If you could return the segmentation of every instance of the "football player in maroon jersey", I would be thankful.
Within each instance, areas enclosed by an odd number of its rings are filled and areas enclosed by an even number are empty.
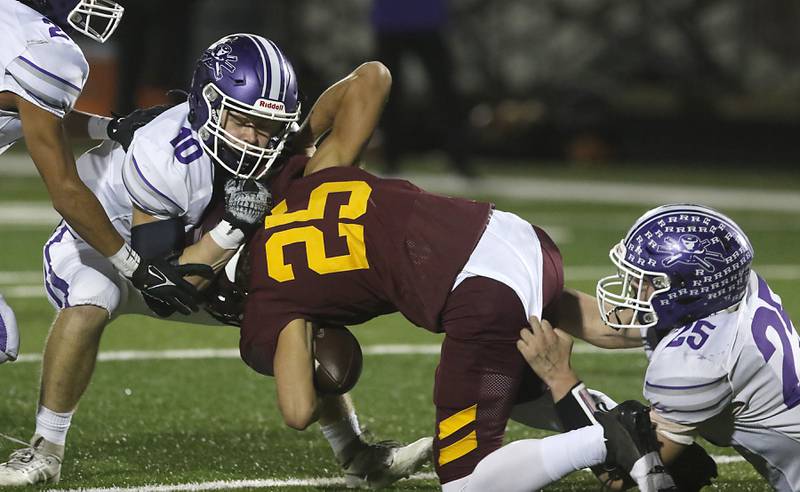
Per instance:
[[[391,85],[391,75],[380,62],[364,63],[321,95],[295,138],[295,147],[307,150],[272,170],[270,186],[276,205],[250,243],[251,278],[240,343],[241,358],[253,369],[276,378],[279,408],[288,427],[303,430],[318,418],[320,400],[314,388],[310,330],[313,321],[357,325],[380,315],[399,311],[414,324],[445,335],[433,394],[436,407],[435,467],[445,490],[481,489],[492,476],[492,468],[470,484],[470,476],[484,457],[501,447],[506,424],[513,405],[523,398],[543,395],[542,381],[535,377],[516,347],[520,327],[528,324],[529,317],[557,320],[559,327],[596,345],[618,347],[639,345],[641,341],[624,338],[600,321],[594,297],[563,287],[562,261],[558,249],[545,232],[514,215],[494,209],[491,204],[428,194],[407,181],[381,178],[357,168],[359,156],[377,124]],[[557,467],[543,465],[537,479],[520,486],[549,482],[578,467],[596,465],[619,455],[619,451],[607,452],[605,441],[620,441],[618,436],[598,424],[560,436],[546,453],[537,447],[538,460],[557,459]],[[575,403],[581,388],[576,388],[571,399]]]

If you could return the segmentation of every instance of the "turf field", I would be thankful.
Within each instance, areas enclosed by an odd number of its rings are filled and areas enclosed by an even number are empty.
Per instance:
[[[95,377],[72,423],[60,488],[141,488],[147,485],[199,484],[193,488],[213,488],[333,490],[341,488],[337,466],[326,443],[315,426],[301,434],[283,427],[274,402],[273,382],[249,370],[236,356],[238,337],[235,329],[199,327],[129,316],[112,323],[105,333]],[[513,211],[548,230],[558,242],[566,259],[568,284],[591,292],[598,277],[611,270],[606,252],[648,206],[646,196],[627,200],[627,187],[595,204],[592,189],[615,188],[609,168],[567,168],[551,165],[523,170],[484,163],[483,175],[508,178],[504,181],[459,183],[440,176],[422,176],[429,187],[494,201],[500,209]],[[43,190],[36,177],[0,177],[0,288],[16,310],[23,336],[21,361],[0,367],[0,434],[28,440],[32,431],[39,379],[38,360],[53,312],[40,287],[41,247],[56,223],[48,221]],[[757,252],[756,267],[766,276],[795,320],[800,318],[800,257],[795,246],[800,242],[800,213],[797,176],[772,172],[749,173],[725,170],[723,187],[718,182],[720,173],[714,170],[649,170],[633,165],[624,171],[634,181],[665,184],[654,192],[682,195],[689,186],[704,186],[696,201],[729,199],[723,209],[748,232]],[[440,337],[414,327],[399,316],[390,316],[354,329],[366,353],[362,378],[353,393],[362,423],[380,438],[410,440],[432,432],[434,411],[430,399]],[[586,382],[618,400],[641,397],[642,374],[647,362],[639,352],[589,352],[581,345],[573,363]],[[769,490],[747,463],[721,458],[719,490]],[[547,490],[598,490],[598,484],[589,473],[576,473]],[[397,489],[434,490],[438,487],[429,473],[419,478],[399,483]],[[508,434],[510,440],[544,435],[511,422]],[[9,454],[17,445],[0,437],[0,457]],[[525,180],[543,176],[549,179],[544,190]],[[708,446],[714,456],[733,457],[732,451]],[[766,193],[749,195],[740,190],[755,184]],[[529,184],[536,193],[511,192]],[[189,485],[159,490],[188,490]]]

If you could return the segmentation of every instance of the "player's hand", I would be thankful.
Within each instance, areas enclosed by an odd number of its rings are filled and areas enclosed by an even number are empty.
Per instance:
[[[109,124],[107,130],[109,138],[121,144],[127,152],[134,136],[135,131],[147,124],[169,108],[173,107],[170,105],[159,105],[148,108],[137,109],[126,116],[121,116],[115,115]]]
[[[520,338],[517,342],[517,348],[537,375],[553,390],[566,385],[567,392],[578,379],[570,367],[570,357],[573,344],[571,337],[558,328],[553,328],[547,320],[539,321],[535,316],[529,319],[531,327],[520,330]]]
[[[247,179],[234,177],[229,179],[224,185],[225,203],[225,208],[223,219],[246,234],[263,223],[265,217],[272,207],[272,195],[263,183],[253,179]]]
[[[159,316],[168,316],[176,310],[185,315],[198,310],[200,295],[196,288],[183,278],[187,276],[199,276],[209,279],[213,278],[214,274],[213,269],[207,265],[199,264],[171,265],[167,260],[161,258],[142,260],[130,279],[134,286],[141,291],[147,300],[156,301],[147,303]]]

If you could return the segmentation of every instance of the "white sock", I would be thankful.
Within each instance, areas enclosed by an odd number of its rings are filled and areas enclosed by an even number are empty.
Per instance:
[[[354,439],[358,438],[362,432],[360,428],[358,418],[355,413],[350,413],[347,417],[335,423],[321,426],[322,433],[329,443],[335,455],[338,457],[348,444],[352,443]]]
[[[477,466],[466,484],[460,481],[454,481],[455,487],[442,487],[447,492],[453,490],[474,491],[497,490],[508,492],[537,490],[556,481],[571,472],[603,463],[606,458],[606,448],[603,436],[603,428],[599,425],[593,425],[569,432],[540,439],[521,440],[510,443],[485,457]]]
[[[62,413],[53,412],[40,404],[36,419],[36,434],[40,435],[50,442],[56,444],[64,446],[66,440],[66,436],[69,429],[74,412]]]

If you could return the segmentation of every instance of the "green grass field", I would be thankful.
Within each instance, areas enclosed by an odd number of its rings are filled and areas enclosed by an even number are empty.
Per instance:
[[[281,480],[339,476],[338,466],[316,425],[302,434],[284,427],[275,405],[273,382],[253,372],[236,358],[166,359],[98,362],[94,379],[73,420],[59,488],[142,487],[146,485],[245,480]],[[512,211],[552,232],[564,253],[568,284],[593,293],[596,272],[611,271],[606,252],[648,206],[638,205],[575,203],[565,196],[563,201],[512,200],[490,197],[500,209]],[[353,394],[361,420],[379,438],[409,440],[432,433],[434,410],[431,399],[437,355],[365,355],[363,375]],[[756,269],[763,265],[775,278],[766,277],[794,319],[800,319],[800,257],[795,246],[800,242],[800,212],[751,211],[743,208],[724,210],[748,232],[757,251]],[[110,324],[103,338],[101,352],[113,351],[217,348],[234,349],[239,345],[236,329],[201,327],[131,316]],[[0,367],[0,433],[27,440],[33,430],[40,364],[24,360]],[[590,386],[600,389],[616,399],[641,398],[642,377],[647,361],[640,353],[576,354],[574,364]],[[0,224],[0,272],[33,272],[41,270],[41,248],[53,226]],[[54,312],[44,297],[7,295],[16,311],[22,331],[21,353],[29,357],[40,353]],[[364,348],[380,344],[437,344],[441,338],[411,325],[396,314],[353,329]],[[721,464],[717,490],[770,490],[746,462]],[[0,178],[0,194],[5,201],[34,201],[46,198],[37,178]],[[589,473],[578,472],[546,490],[597,490],[600,486]],[[797,177],[762,172],[756,177],[761,188],[797,190]],[[549,167],[544,172],[550,178],[609,179],[607,169],[581,169],[567,172]],[[398,490],[437,490],[436,481],[415,479],[398,483]],[[509,423],[508,440],[539,436],[545,433]],[[692,185],[715,185],[716,172],[705,172],[691,176]],[[672,172],[648,171],[650,178],[674,184],[684,182]],[[725,186],[741,186],[749,181],[745,172],[730,172]],[[0,458],[18,446],[0,437]],[[291,490],[336,490],[340,485],[300,486]],[[21,287],[6,274],[0,293]],[[712,455],[733,455],[732,450],[707,446]],[[480,197],[479,183],[474,183],[473,197]],[[508,175],[520,170],[498,169],[498,173]],[[487,164],[484,172],[496,172]]]

